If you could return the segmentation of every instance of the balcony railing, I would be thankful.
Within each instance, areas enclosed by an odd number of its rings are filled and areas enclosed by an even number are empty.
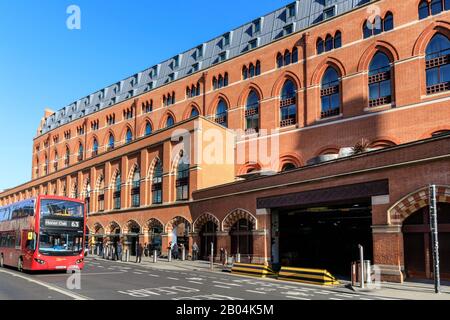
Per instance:
[[[444,82],[446,83],[441,83],[427,87],[427,94],[434,94],[450,90],[450,82]]]
[[[296,124],[295,123],[295,119],[291,118],[286,119],[282,120],[280,122],[280,127],[286,127],[292,125]]]
[[[280,102],[280,107],[284,107],[296,104],[296,97],[294,96],[282,96]]]
[[[335,116],[338,116],[340,113],[340,108],[334,108],[336,109],[331,109],[324,111],[321,112],[321,117],[324,118]]]

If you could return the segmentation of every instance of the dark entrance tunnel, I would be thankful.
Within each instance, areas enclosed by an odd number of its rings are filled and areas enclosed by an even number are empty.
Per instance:
[[[281,265],[308,268],[326,269],[334,275],[340,278],[350,278],[351,262],[359,260],[358,244],[364,245],[364,255],[366,260],[373,260],[372,232],[371,228],[372,222],[370,199],[351,203],[291,209],[279,211],[279,254]]]

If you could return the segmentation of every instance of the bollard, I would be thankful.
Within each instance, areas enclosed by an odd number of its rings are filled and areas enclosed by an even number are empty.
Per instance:
[[[240,253],[237,253],[236,256],[236,262],[239,263],[241,262],[241,258]]]
[[[366,260],[364,261],[365,267],[364,265],[365,273],[365,281],[367,284],[371,284],[372,283],[371,270],[371,262],[370,260]]]
[[[364,283],[364,274],[365,276],[364,267],[364,255],[363,246],[361,245],[359,245],[360,255],[360,277],[359,275],[360,281],[360,286],[363,290],[365,288]]]
[[[157,250],[154,250],[153,255],[153,263],[157,263]]]
[[[182,259],[180,260],[185,261],[185,254],[186,252],[184,246],[182,249]]]
[[[172,254],[170,249],[169,248],[168,257],[168,262],[171,262],[172,258]]]
[[[128,249],[126,251],[126,262],[129,262],[130,258],[130,253]]]

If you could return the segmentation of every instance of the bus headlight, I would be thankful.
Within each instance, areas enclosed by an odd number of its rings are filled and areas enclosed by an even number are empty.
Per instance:
[[[76,264],[81,264],[82,263],[84,259],[78,259],[76,262]]]
[[[35,258],[34,260],[38,263],[42,265],[44,265],[46,262],[43,260]]]

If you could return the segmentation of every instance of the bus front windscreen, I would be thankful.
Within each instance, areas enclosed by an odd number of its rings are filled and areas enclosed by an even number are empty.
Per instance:
[[[43,199],[45,200],[41,200],[40,208],[41,218],[52,217],[66,217],[79,218],[83,218],[84,214],[83,210],[84,208],[84,204],[65,200]]]
[[[39,236],[39,251],[41,254],[53,256],[66,256],[77,255],[81,253],[83,248],[82,247],[83,235],[76,233],[62,232],[58,232],[42,231]]]

